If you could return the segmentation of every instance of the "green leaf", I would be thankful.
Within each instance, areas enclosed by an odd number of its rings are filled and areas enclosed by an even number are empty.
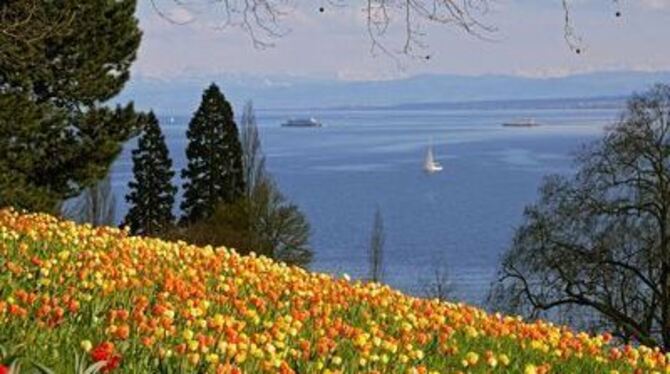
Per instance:
[[[107,361],[99,361],[88,367],[84,372],[79,374],[95,374],[99,372],[107,365]]]
[[[21,370],[21,359],[17,358],[14,358],[11,363],[9,368],[9,372],[12,374],[19,374]]]
[[[37,368],[37,372],[41,374],[54,374],[54,371],[42,364],[38,362],[34,361],[32,361],[32,365],[36,367]]]

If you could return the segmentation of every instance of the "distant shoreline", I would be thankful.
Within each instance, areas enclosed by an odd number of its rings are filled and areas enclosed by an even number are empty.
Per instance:
[[[604,96],[600,97],[547,98],[508,100],[486,100],[442,102],[408,103],[389,105],[357,105],[322,107],[265,108],[258,108],[256,112],[272,112],[301,113],[343,111],[400,111],[461,110],[479,110],[483,111],[490,110],[589,110],[602,110],[623,109],[627,100],[626,96]],[[184,114],[174,114],[171,116],[182,117],[189,117],[193,114],[188,113]]]
[[[537,110],[560,110],[569,109],[600,110],[623,109],[627,96],[596,96],[592,97],[541,98],[535,99],[522,99],[512,100],[506,99],[494,100],[455,101],[412,103],[403,103],[391,105],[350,105],[323,107],[264,108],[259,109],[260,112],[290,112],[313,111],[382,111],[386,110],[409,111],[438,110],[520,110],[528,109]]]
[[[439,102],[409,103],[392,105],[376,106],[342,106],[322,108],[313,108],[311,109],[330,110],[486,110],[513,109],[613,109],[622,108],[626,101],[626,96],[607,96],[603,97],[582,97],[560,98],[540,98],[536,99],[500,100],[451,101]]]

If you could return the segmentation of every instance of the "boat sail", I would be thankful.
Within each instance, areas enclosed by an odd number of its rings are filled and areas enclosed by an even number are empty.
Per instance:
[[[443,168],[439,162],[435,160],[432,144],[428,148],[427,152],[424,165],[424,170],[428,173],[433,173],[438,172],[443,170]]]

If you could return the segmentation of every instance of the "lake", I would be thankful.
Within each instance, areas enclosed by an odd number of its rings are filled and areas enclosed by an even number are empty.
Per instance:
[[[312,227],[312,245],[316,253],[310,269],[337,274],[348,273],[353,279],[367,276],[367,248],[375,209],[379,207],[384,219],[386,242],[384,256],[385,282],[406,292],[421,295],[425,284],[438,269],[446,269],[455,287],[454,298],[481,305],[496,274],[499,258],[509,245],[515,228],[521,223],[524,206],[535,201],[542,177],[550,173],[568,174],[575,171],[571,156],[581,145],[596,139],[603,133],[604,126],[617,120],[619,109],[515,109],[495,108],[484,110],[372,110],[261,111],[257,112],[268,169],[278,182],[281,190],[305,212]],[[189,117],[176,117],[173,123],[160,117],[176,171],[185,165],[186,128]],[[119,220],[125,213],[124,198],[132,172],[130,152],[135,142],[130,142],[113,167],[112,179],[119,206]],[[314,116],[324,123],[323,128],[283,128],[279,126],[287,117]],[[437,159],[445,169],[440,173],[425,175],[422,167],[427,147],[432,142]],[[500,126],[503,122],[532,117],[543,126],[529,128],[513,128]]]

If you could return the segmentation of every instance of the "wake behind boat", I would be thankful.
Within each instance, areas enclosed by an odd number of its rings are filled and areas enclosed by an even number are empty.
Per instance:
[[[309,118],[305,119],[290,119],[281,125],[283,127],[322,127],[322,123],[317,120],[314,118]]]

